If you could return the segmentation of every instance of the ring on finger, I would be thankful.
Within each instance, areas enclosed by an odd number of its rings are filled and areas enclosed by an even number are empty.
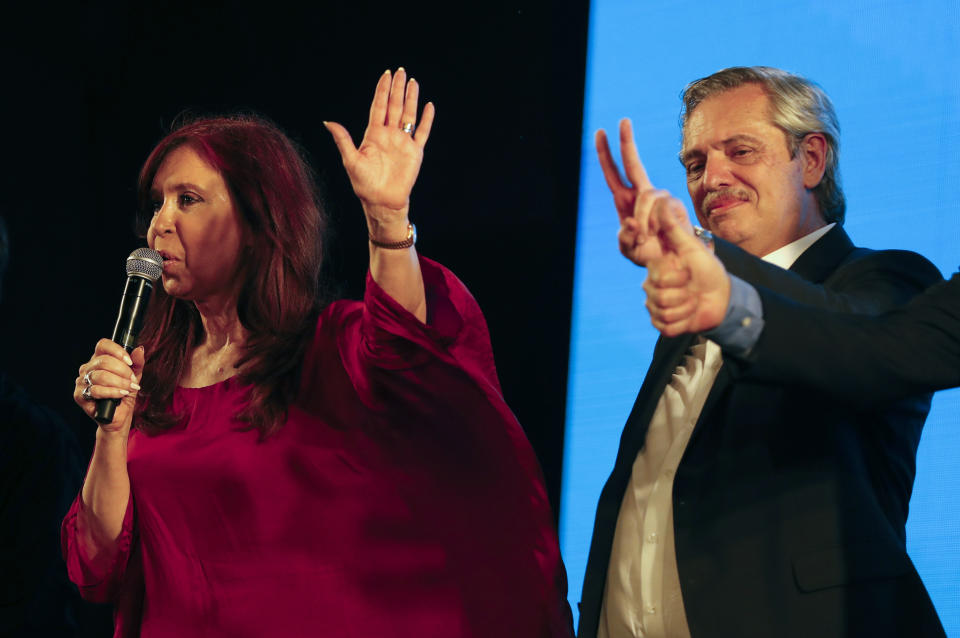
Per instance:
[[[91,386],[87,385],[89,386],[84,387],[81,393],[82,398],[89,401],[94,399],[91,394]]]
[[[402,126],[402,131],[408,134],[413,135],[414,131],[414,124],[411,122],[405,122]]]
[[[89,388],[92,384],[91,376],[92,370],[90,370],[85,373],[82,380],[85,385]]]

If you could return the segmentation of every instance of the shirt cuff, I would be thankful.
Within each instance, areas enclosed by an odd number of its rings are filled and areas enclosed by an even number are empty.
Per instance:
[[[718,326],[703,334],[722,347],[726,353],[745,358],[757,342],[763,329],[764,324],[761,298],[754,287],[736,276],[730,274],[731,284],[730,299],[725,317]]]

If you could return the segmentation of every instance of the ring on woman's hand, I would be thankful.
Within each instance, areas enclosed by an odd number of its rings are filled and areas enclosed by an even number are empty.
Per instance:
[[[82,398],[86,400],[94,400],[90,392],[92,386],[88,385],[83,388],[83,389],[81,393]]]
[[[406,133],[413,135],[414,131],[414,124],[411,122],[407,122],[403,124],[402,129],[403,132]]]
[[[84,375],[82,380],[84,384],[88,387],[92,385],[92,381],[90,377],[92,370],[91,371],[87,371]]]

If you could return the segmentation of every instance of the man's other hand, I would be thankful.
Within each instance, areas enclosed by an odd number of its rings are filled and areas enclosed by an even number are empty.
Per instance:
[[[654,223],[658,230],[657,244],[662,247],[663,255],[648,262],[648,276],[643,286],[648,298],[646,303],[653,325],[665,336],[671,337],[686,333],[698,333],[714,328],[723,320],[729,303],[731,283],[723,265],[715,256],[693,233],[685,212],[668,206],[656,209]]]

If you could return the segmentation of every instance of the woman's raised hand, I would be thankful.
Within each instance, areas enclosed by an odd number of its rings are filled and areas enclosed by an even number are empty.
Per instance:
[[[423,156],[423,149],[429,136],[435,113],[433,104],[428,102],[424,107],[419,124],[417,123],[418,83],[412,78],[408,79],[402,66],[393,74],[387,69],[379,79],[371,106],[368,125],[359,148],[355,147],[347,130],[340,124],[333,122],[324,123],[334,138],[355,193],[362,203],[372,225],[402,222],[405,232],[410,193],[418,175]]]
[[[120,402],[114,414],[114,420],[108,424],[99,424],[104,432],[126,434],[130,428],[136,397],[140,388],[139,384],[144,363],[144,350],[140,346],[128,355],[123,347],[108,339],[101,339],[97,344],[93,355],[89,361],[80,366],[73,396],[74,400],[89,417],[93,418],[96,408],[96,399],[119,399]]]

